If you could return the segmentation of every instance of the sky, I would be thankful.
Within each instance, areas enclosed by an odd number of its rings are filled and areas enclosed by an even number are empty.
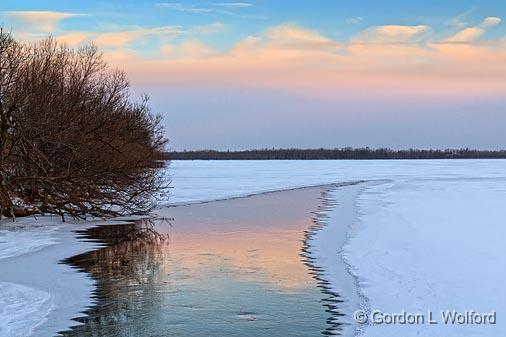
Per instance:
[[[241,149],[283,147],[315,148],[324,147],[457,148],[506,149],[506,23],[506,0],[415,0],[405,1],[357,0],[283,1],[279,0],[197,1],[76,1],[0,0],[0,23],[22,41],[35,41],[51,35],[73,47],[93,43],[102,49],[109,64],[126,72],[131,81],[134,99],[145,93],[150,96],[153,111],[163,116],[170,149]]]

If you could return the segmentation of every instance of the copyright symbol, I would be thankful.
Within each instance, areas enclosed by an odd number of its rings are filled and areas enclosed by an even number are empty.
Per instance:
[[[368,319],[367,314],[365,311],[361,310],[358,310],[354,312],[354,318],[356,322],[360,324],[364,324],[367,323]]]

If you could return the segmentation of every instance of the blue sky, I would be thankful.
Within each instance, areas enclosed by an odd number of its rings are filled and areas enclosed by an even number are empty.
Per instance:
[[[322,0],[309,3],[305,1],[231,1],[138,1],[129,0],[123,1],[75,1],[3,0],[0,6],[1,11],[52,11],[74,13],[83,15],[63,20],[59,26],[60,30],[83,30],[100,31],[121,30],[127,27],[188,26],[205,25],[219,22],[227,26],[226,34],[218,36],[209,36],[205,38],[224,48],[229,46],[239,39],[257,32],[268,27],[282,23],[293,23],[319,30],[336,39],[347,39],[365,27],[396,24],[402,25],[427,24],[440,31],[449,31],[453,22],[458,19],[469,25],[478,23],[486,16],[504,16],[506,12],[506,2],[487,0],[462,0],[456,1],[420,0],[402,1],[398,0],[384,1],[365,0],[349,1]],[[506,35],[506,24],[487,33],[486,37],[493,38]],[[16,27],[20,24],[7,17],[3,17],[2,21],[6,27]]]
[[[111,66],[125,70],[132,81],[133,93],[150,93],[154,111],[163,115],[172,147],[176,149],[207,148],[225,149],[286,146],[293,147],[348,146],[395,147],[453,147],[506,148],[506,139],[502,136],[506,121],[503,109],[506,99],[506,1],[475,0],[349,1],[247,1],[67,1],[3,0],[0,5],[0,22],[20,40],[35,41],[50,34],[73,47],[92,42],[100,47]]]

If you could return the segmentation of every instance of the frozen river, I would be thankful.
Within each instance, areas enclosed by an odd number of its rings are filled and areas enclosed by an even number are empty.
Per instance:
[[[357,306],[370,319],[357,328],[356,333],[368,336],[395,336],[418,335],[445,336],[505,336],[506,294],[501,282],[506,276],[506,265],[501,261],[506,252],[504,241],[506,234],[506,160],[408,160],[403,161],[174,161],[168,171],[172,179],[171,198],[164,204],[181,204],[239,197],[263,192],[334,183],[361,181],[360,187],[351,194],[342,194],[342,189],[337,189],[329,194],[336,206],[327,210],[325,241],[315,235],[312,251],[326,269],[326,277],[338,294],[349,292],[352,287],[342,288],[340,269],[331,266],[343,266],[354,281],[357,294],[349,295],[356,303],[346,315],[351,318]],[[55,219],[44,217],[37,219],[22,219],[14,229],[4,219],[0,229],[0,304],[3,309],[0,313],[0,336],[44,335],[69,323],[65,319],[65,306],[69,307],[67,320],[76,315],[79,305],[83,308],[90,303],[83,300],[82,294],[65,302],[55,286],[44,285],[44,279],[26,280],[26,274],[14,269],[19,261],[36,269],[37,257],[49,255],[53,251],[63,254],[63,240],[69,240],[68,229]],[[473,311],[476,315],[494,313],[497,324],[480,324],[468,322],[461,324],[444,324],[440,313],[454,310],[458,313]],[[404,312],[423,316],[426,321],[418,324],[388,324],[371,320],[371,315],[376,312],[378,317]],[[90,293],[94,284],[75,271],[60,265],[50,270],[68,277],[68,282],[78,282]],[[68,256],[85,251],[86,246],[73,245]],[[429,313],[438,324],[426,324]],[[43,270],[33,273],[44,276]]]

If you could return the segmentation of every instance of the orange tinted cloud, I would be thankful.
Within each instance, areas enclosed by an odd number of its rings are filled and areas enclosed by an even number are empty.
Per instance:
[[[420,41],[419,34],[425,34],[431,30],[424,26],[384,26],[366,30],[368,37],[340,43],[314,30],[295,25],[280,25],[268,29],[261,34],[244,38],[227,52],[213,53],[213,49],[201,42],[170,46],[170,57],[147,61],[137,58],[122,63],[137,82],[156,85],[240,85],[295,90],[318,95],[342,90],[387,92],[391,90],[416,95],[422,93],[438,95],[487,94],[497,94],[506,90],[506,44],[496,41],[485,43],[455,43]]]
[[[411,26],[401,25],[386,25],[384,26],[379,26],[370,28],[360,33],[353,38],[353,42],[378,43],[401,43],[412,42],[416,38],[421,36],[421,34],[426,33],[430,28],[424,25]]]
[[[21,23],[29,26],[29,28],[35,29],[42,32],[52,32],[56,30],[58,26],[59,22],[65,19],[73,17],[80,16],[79,14],[53,11],[9,11],[1,13],[16,20],[21,22]]]
[[[500,24],[502,20],[497,17],[488,17],[483,20],[483,22],[476,26],[472,27],[467,27],[463,29],[455,34],[449,37],[444,41],[448,42],[469,42],[474,41],[480,37],[489,29]]]
[[[111,63],[127,70],[135,83],[146,85],[237,85],[285,89],[320,95],[327,93],[332,96],[335,91],[407,92],[416,95],[422,93],[437,95],[497,94],[506,91],[506,40],[476,41],[479,37],[465,32],[465,27],[451,39],[436,42],[431,38],[433,29],[424,25],[403,26],[399,25],[388,25],[369,28],[357,34],[348,41],[337,41],[316,30],[294,24],[284,24],[271,27],[260,33],[243,38],[228,50],[219,50],[188,33],[196,30],[191,28],[173,27],[138,28],[120,32],[96,33],[71,32],[58,37],[72,45],[91,41],[106,49],[106,56]],[[148,36],[157,36],[164,39],[178,36],[182,41],[162,41],[158,52],[153,52],[149,59],[145,59],[129,44]],[[488,17],[477,27],[484,30],[499,24],[500,18]],[[220,23],[206,28],[214,31],[221,28]]]
[[[149,36],[168,37],[173,37],[183,33],[182,28],[178,26],[161,26],[163,27],[145,28],[139,28],[121,31],[111,32],[71,32],[59,35],[56,38],[61,41],[65,42],[72,46],[84,43],[93,43],[103,48],[121,48],[130,43]]]

